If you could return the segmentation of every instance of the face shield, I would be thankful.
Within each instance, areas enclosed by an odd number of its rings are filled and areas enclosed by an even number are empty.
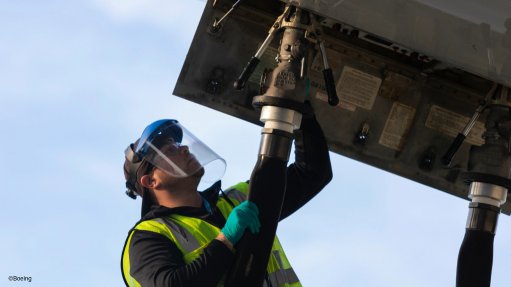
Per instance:
[[[175,120],[159,120],[148,126],[144,131],[139,141],[134,150],[137,155],[146,160],[156,167],[173,177],[180,178],[203,174],[200,184],[200,188],[205,188],[222,178],[225,171],[226,164],[224,159],[223,159]]]

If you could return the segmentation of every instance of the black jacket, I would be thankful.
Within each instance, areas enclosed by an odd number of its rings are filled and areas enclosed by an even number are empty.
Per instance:
[[[135,230],[129,247],[130,269],[131,276],[137,280],[143,287],[164,286],[216,286],[232,262],[234,255],[222,242],[213,239],[200,256],[189,264],[185,264],[183,257],[176,245],[163,235],[147,231]],[[314,118],[303,118],[301,129],[295,132],[295,162],[287,167],[287,180],[285,197],[280,220],[285,218],[300,208],[321,191],[324,186],[331,180],[332,174],[327,144],[324,136],[319,125]],[[183,207],[169,208],[161,206],[155,207],[143,217],[141,221],[161,217],[172,214],[178,214],[202,219],[220,228],[225,224],[225,219],[216,207],[221,185],[217,183],[203,193],[203,197],[209,202],[212,209],[210,213],[206,208]]]

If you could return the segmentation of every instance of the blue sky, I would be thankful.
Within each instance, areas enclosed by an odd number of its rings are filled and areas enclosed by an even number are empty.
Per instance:
[[[14,1],[0,0],[0,150],[4,151],[0,165],[2,183],[0,253],[0,286],[122,286],[119,259],[126,234],[139,217],[141,203],[125,196],[122,170],[123,152],[126,146],[138,137],[148,123],[161,118],[177,118],[228,162],[223,187],[248,179],[255,161],[259,143],[259,127],[181,99],[171,95],[205,2],[192,0],[138,0]],[[454,286],[457,255],[464,233],[468,202],[332,153],[334,179],[312,202],[280,224],[278,234],[304,286]],[[492,286],[508,286],[511,233],[511,219],[502,215],[496,238]],[[8,276],[31,276],[32,282],[9,282]]]

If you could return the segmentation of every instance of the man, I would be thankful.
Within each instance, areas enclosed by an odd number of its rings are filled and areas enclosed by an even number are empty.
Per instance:
[[[130,231],[124,247],[121,265],[124,280],[127,286],[222,286],[222,281],[234,258],[236,244],[246,230],[256,234],[260,227],[257,205],[246,200],[249,184],[243,181],[223,192],[218,181],[203,192],[196,191],[200,182],[206,180],[220,179],[225,169],[225,162],[221,158],[175,120],[160,120],[146,127],[141,137],[127,148],[124,170],[128,195],[134,198],[138,195],[142,197],[142,218]],[[288,166],[286,191],[280,220],[284,219],[309,201],[331,180],[332,175],[327,144],[319,125],[313,116],[303,118],[301,129],[295,132],[295,163]],[[265,286],[301,286],[276,236],[268,265]]]

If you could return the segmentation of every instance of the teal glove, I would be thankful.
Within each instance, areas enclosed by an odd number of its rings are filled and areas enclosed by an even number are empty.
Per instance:
[[[258,233],[260,229],[260,222],[258,216],[259,212],[257,206],[253,202],[245,201],[234,208],[231,212],[224,226],[221,231],[230,242],[234,245],[239,241],[245,230],[248,228],[252,234]]]

